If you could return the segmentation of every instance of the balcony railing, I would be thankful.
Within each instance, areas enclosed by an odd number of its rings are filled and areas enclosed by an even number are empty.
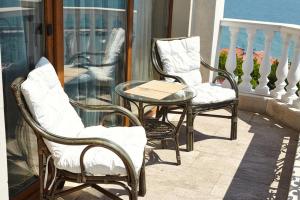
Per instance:
[[[226,62],[225,66],[226,70],[233,74],[234,70],[236,69],[237,63],[236,56],[237,40],[241,29],[245,29],[247,36],[247,45],[246,54],[242,65],[243,73],[242,78],[241,76],[242,81],[239,88],[242,93],[251,93],[266,96],[270,96],[294,107],[300,109],[300,99],[296,94],[298,89],[297,85],[300,80],[300,26],[291,24],[273,23],[256,21],[229,19],[223,19],[220,24],[221,28],[228,27],[229,31],[230,43]],[[265,37],[264,46],[264,55],[259,70],[260,77],[258,81],[259,83],[255,89],[252,88],[251,81],[252,79],[251,74],[254,68],[253,55],[255,38],[257,31],[262,31]],[[281,56],[278,58],[279,62],[276,73],[277,80],[275,84],[276,88],[270,91],[268,84],[268,76],[271,70],[271,47],[274,36],[275,33],[279,33],[281,38]],[[289,60],[289,48],[293,51],[291,60]],[[295,45],[292,45],[292,40]]]

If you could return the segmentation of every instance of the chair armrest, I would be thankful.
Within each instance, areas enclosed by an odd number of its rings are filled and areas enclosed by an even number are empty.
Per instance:
[[[186,83],[181,77],[173,75],[168,74],[162,71],[158,73],[160,74],[160,75],[165,78],[171,78],[175,80],[175,82],[180,82],[178,83],[186,84]]]
[[[67,63],[72,63],[76,60],[78,59],[82,59],[88,62],[89,64],[91,62],[90,58],[83,53],[77,53],[73,55],[67,60],[66,64]]]
[[[202,56],[201,59],[201,63],[205,68],[218,73],[220,75],[217,75],[223,77],[228,80],[230,84],[232,89],[235,91],[236,95],[237,98],[238,96],[238,87],[236,82],[233,76],[233,75],[226,71],[221,69],[215,68],[211,66],[203,60]]]
[[[123,107],[116,105],[90,105],[82,104],[71,99],[69,99],[70,103],[74,106],[84,110],[100,111],[105,112],[112,112],[112,111],[117,114],[127,117],[135,126],[142,126],[141,122],[138,119],[134,114],[127,109]]]
[[[82,53],[77,53],[75,54],[67,60],[67,63],[72,63],[77,59],[81,59],[85,61],[86,62],[82,62],[74,63],[75,68],[76,67],[82,67],[87,68],[91,66],[99,67],[112,66],[117,64],[118,62],[118,60],[114,62],[110,63],[101,64],[93,63],[91,59],[90,60],[90,55],[94,56],[101,55],[105,55],[105,52],[80,52]]]
[[[92,55],[105,55],[105,52],[103,51],[99,52],[101,51],[97,52],[84,52],[76,53],[70,57],[70,58],[66,61],[71,62],[76,59],[78,58],[89,59],[89,57],[87,56]]]
[[[97,147],[101,147],[107,149],[112,152],[116,154],[122,161],[126,169],[128,177],[132,182],[136,182],[138,179],[137,173],[136,173],[134,164],[127,152],[120,146],[114,142],[106,139],[95,138],[97,141],[98,139],[99,144],[94,144],[86,146],[81,153],[80,158],[80,162],[81,178],[82,180],[80,181],[85,182],[86,180],[86,176],[87,176],[91,175],[87,173],[84,163],[84,156],[86,155],[87,151],[93,148]]]
[[[79,63],[73,64],[73,67],[79,67],[88,69],[90,67],[100,67],[115,66],[118,62],[117,60],[116,62],[104,64],[100,64],[88,63]]]

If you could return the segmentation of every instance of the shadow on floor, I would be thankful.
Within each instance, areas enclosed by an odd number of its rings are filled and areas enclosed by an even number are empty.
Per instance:
[[[152,149],[147,151],[146,156],[146,166],[159,164],[176,165],[177,165],[177,163],[164,160],[162,160],[160,156],[154,151],[152,150],[158,149],[164,149],[173,150],[174,152],[174,158],[175,156],[175,143],[173,140],[169,140],[167,141],[166,142],[166,146],[163,148],[163,144],[159,141],[152,141],[147,143],[147,145],[154,149]],[[194,142],[200,142],[204,140],[210,139],[214,139],[229,140],[229,138],[218,136],[205,135],[204,133],[199,132],[196,130],[194,130]],[[186,148],[186,133],[185,135],[186,126],[182,125],[180,129],[179,139],[180,151],[187,151]]]
[[[283,127],[275,123],[269,123],[270,120],[262,115],[253,114],[253,119],[249,122],[251,126],[249,132],[253,133],[253,137],[243,158],[223,199],[287,199],[290,179],[291,177],[298,139],[297,134],[291,133],[292,131],[285,127],[287,131],[283,131]],[[248,120],[241,115],[239,118],[244,121]],[[261,126],[254,123],[255,120],[263,125]]]
[[[253,136],[240,163],[224,196],[224,199],[287,199],[290,180],[293,168],[294,159],[296,151],[298,139],[298,135],[292,130],[277,124],[263,115],[253,114],[251,118],[241,112],[239,116],[239,121],[248,124],[250,130],[244,131],[238,131],[238,138],[240,134],[249,133],[253,135]],[[229,132],[218,136],[218,133],[211,135],[207,135],[204,133],[200,132],[198,127],[198,131],[194,131],[195,143],[211,139],[222,139],[229,140]],[[180,134],[180,144],[184,145],[186,140],[185,134]],[[185,133],[185,127],[182,126],[181,133]],[[234,144],[237,144],[242,141],[237,140]],[[230,124],[229,119],[227,124]],[[228,135],[228,138],[223,136]]]
[[[110,198],[104,195],[98,191],[94,189],[89,189],[88,191],[82,190],[73,193],[62,198],[58,198],[57,200],[95,200],[111,200]],[[121,198],[127,197],[128,195],[124,189],[118,189],[112,188],[114,189],[106,189],[110,192]],[[67,187],[64,189],[68,189],[71,187]]]

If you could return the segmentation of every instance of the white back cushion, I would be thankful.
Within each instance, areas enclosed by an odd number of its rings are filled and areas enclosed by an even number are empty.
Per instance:
[[[106,45],[105,54],[103,61],[104,64],[107,64],[115,62],[120,54],[122,47],[125,41],[125,30],[122,28],[115,28],[112,30]]]
[[[184,80],[188,85],[193,86],[200,84],[202,81],[200,70],[200,37],[190,37],[190,38],[167,41],[158,40],[156,43],[158,48],[158,52],[160,56],[163,66],[163,70],[167,73],[171,75],[175,75],[180,77],[184,79]],[[166,79],[169,81],[175,81],[172,79]]]
[[[41,58],[37,64],[35,69],[29,73],[27,79],[22,83],[21,88],[23,94],[27,104],[34,119],[46,130],[52,133],[60,136],[69,137],[76,137],[79,133],[84,127],[83,123],[70,103],[68,97],[64,91],[59,81],[55,71],[51,63],[45,58]]]

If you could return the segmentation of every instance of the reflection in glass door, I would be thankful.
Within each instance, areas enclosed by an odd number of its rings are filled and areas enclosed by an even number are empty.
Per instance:
[[[10,198],[12,198],[29,186],[36,180],[37,166],[38,163],[33,152],[36,152],[36,140],[31,130],[27,127],[22,119],[16,106],[14,98],[10,89],[10,85],[15,78],[19,76],[26,76],[30,70],[34,68],[34,63],[43,55],[44,49],[44,38],[42,34],[43,6],[42,0],[29,1],[11,0],[0,0],[0,43],[2,50],[1,54],[2,62],[2,67],[4,102],[5,119],[7,150],[8,179]]]
[[[126,17],[126,0],[64,0],[64,63],[64,70],[65,90],[70,98],[74,99],[83,103],[90,104],[118,104],[114,90],[115,85],[123,81],[125,76],[124,68]],[[82,119],[86,125],[93,125],[97,124],[98,116],[92,113],[80,113]]]

